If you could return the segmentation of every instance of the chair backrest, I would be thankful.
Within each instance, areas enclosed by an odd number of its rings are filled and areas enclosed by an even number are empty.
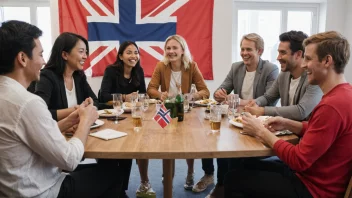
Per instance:
[[[344,198],[352,198],[352,191],[351,193],[352,187],[352,176],[351,178],[346,191],[345,194]]]

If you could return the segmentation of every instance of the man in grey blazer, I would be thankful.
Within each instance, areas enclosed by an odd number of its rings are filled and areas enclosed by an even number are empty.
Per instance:
[[[214,93],[214,99],[218,101],[218,102],[222,102],[232,91],[240,96],[241,100],[241,105],[246,105],[250,99],[254,99],[262,96],[270,88],[277,77],[279,72],[278,67],[274,64],[266,60],[263,60],[259,57],[262,55],[264,48],[264,43],[262,38],[258,35],[254,33],[252,33],[243,36],[241,43],[241,56],[243,60],[239,62],[233,63],[230,71],[225,79],[218,89]],[[271,104],[274,105],[278,101],[272,101]]]
[[[306,34],[300,31],[290,31],[280,35],[280,42],[278,50],[279,54],[277,58],[281,65],[281,72],[279,76],[268,91],[262,96],[249,103],[244,109],[254,115],[261,116],[261,115],[276,116],[281,116],[290,119],[300,121],[307,119],[314,108],[320,101],[322,97],[322,91],[317,85],[309,85],[306,71],[301,66],[304,60],[304,49],[302,45],[303,40],[307,38]],[[281,107],[271,107],[267,106],[281,97]]]
[[[260,97],[269,89],[277,77],[279,72],[278,67],[270,62],[262,60],[260,57],[262,55],[264,48],[264,41],[258,34],[252,33],[243,36],[241,42],[241,56],[243,61],[239,62],[233,63],[230,71],[224,81],[214,94],[215,100],[222,102],[233,90],[235,94],[239,94],[240,98],[246,100],[241,100],[242,105],[246,104],[249,99]],[[202,167],[205,173],[203,177],[194,186],[192,190],[195,192],[201,192],[205,190],[209,184],[215,183],[213,175],[214,171],[213,159],[202,159]],[[217,175],[217,183],[214,189],[210,193],[206,198],[223,197],[223,190],[224,192],[223,183],[224,177],[227,171],[227,165],[228,163],[226,159],[217,159],[218,166]],[[277,103],[274,100],[272,104]]]

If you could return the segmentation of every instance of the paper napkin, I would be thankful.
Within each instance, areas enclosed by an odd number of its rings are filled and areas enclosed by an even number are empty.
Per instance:
[[[122,132],[111,129],[105,129],[94,133],[90,133],[90,136],[92,136],[106,140],[108,140],[122,137],[127,135],[127,133]]]

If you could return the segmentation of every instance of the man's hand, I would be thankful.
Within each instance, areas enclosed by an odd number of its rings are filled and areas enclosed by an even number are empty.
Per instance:
[[[249,135],[254,136],[258,136],[261,131],[265,129],[265,128],[261,120],[256,118],[256,117],[248,113],[244,113],[244,114],[242,117],[243,128],[243,132],[244,132]]]
[[[84,122],[85,124],[89,125],[89,127],[98,119],[99,115],[95,106],[93,106],[93,100],[90,98],[88,99],[89,105],[85,106],[85,104],[81,104],[79,109],[78,110],[78,111],[80,122]]]
[[[246,112],[245,112],[243,117],[242,115],[243,131],[243,132],[247,134],[255,137],[265,144],[272,148],[274,145],[279,139],[280,138],[278,138],[268,130],[265,128],[261,120],[258,119]]]
[[[246,105],[244,109],[247,113],[248,112],[253,115],[259,116],[263,116],[265,112],[264,109],[264,107],[260,107],[256,105],[257,106],[252,106],[252,107],[247,105],[247,107]]]
[[[221,102],[225,100],[227,96],[227,91],[225,89],[221,88],[222,89],[218,89],[214,94],[214,99],[219,102]]]
[[[273,118],[269,118],[265,123],[265,127],[271,131],[273,132],[277,131],[286,130],[286,128],[285,123],[286,119],[281,117],[271,117]]]

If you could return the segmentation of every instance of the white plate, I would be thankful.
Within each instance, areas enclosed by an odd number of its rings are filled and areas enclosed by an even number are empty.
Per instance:
[[[94,124],[89,128],[92,129],[102,126],[104,123],[104,121],[97,119]]]
[[[115,109],[105,109],[113,113],[109,114],[108,114],[103,110],[99,110],[98,112],[99,116],[104,118],[111,117],[116,117],[116,113]],[[124,111],[122,108],[119,113],[121,113],[118,115],[121,115]]]
[[[243,128],[243,124],[235,121],[233,120],[231,120],[228,122],[235,126],[241,128]],[[271,117],[272,116],[259,116],[258,119],[259,119],[263,122],[266,122],[264,121]]]
[[[199,101],[195,101],[194,103],[200,106],[206,106],[210,103],[204,104],[203,101],[205,100],[197,100]],[[211,104],[216,104],[217,102],[213,100],[212,100]]]
[[[243,124],[238,122],[233,121],[235,120],[231,120],[228,122],[235,126],[241,128],[243,128]]]

